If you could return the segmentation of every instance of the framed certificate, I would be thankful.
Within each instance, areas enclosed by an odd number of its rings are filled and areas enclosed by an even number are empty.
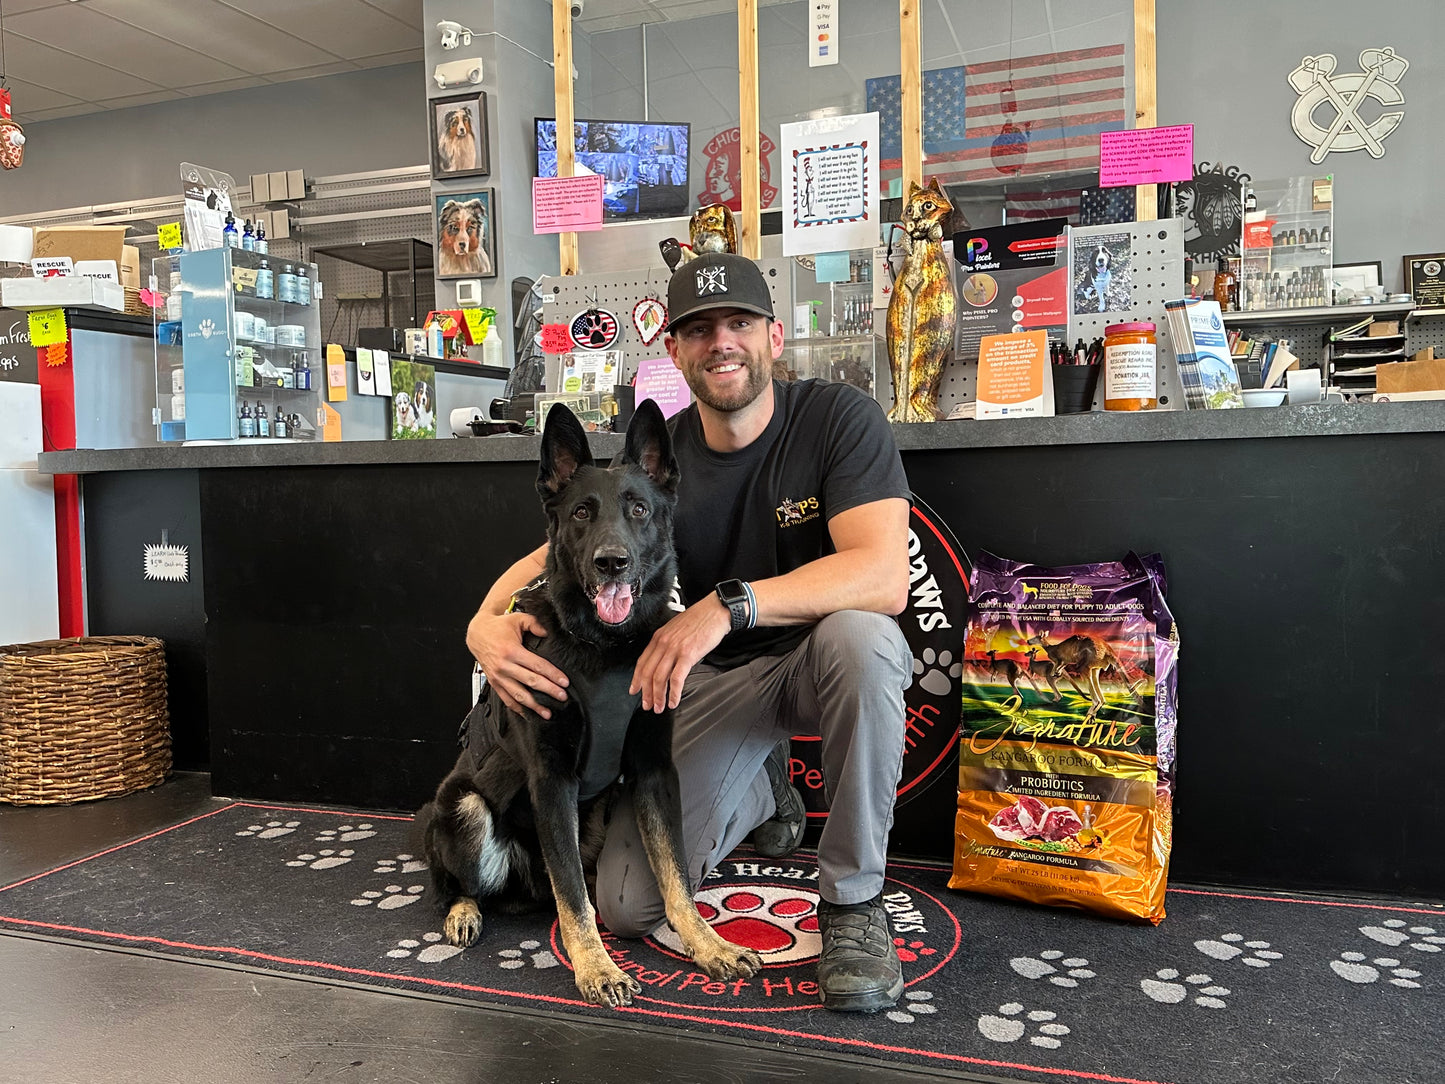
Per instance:
[[[1445,309],[1445,253],[1410,255],[1403,256],[1404,290],[1413,296],[1417,307],[1423,309]]]

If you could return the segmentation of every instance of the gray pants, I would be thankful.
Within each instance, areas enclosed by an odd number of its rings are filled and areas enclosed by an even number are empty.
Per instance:
[[[912,657],[905,639],[892,618],[859,611],[843,611],[826,617],[787,655],[761,657],[726,672],[700,664],[689,674],[674,721],[674,757],[680,780],[686,873],[694,891],[711,870],[776,809],[763,761],[778,741],[796,734],[820,736],[825,798],[830,810],[819,844],[820,892],[830,903],[849,904],[870,900],[881,891],[905,737],[903,691],[911,680]],[[616,936],[646,936],[664,921],[664,906],[639,835],[630,799],[623,798],[613,811],[597,870],[597,906],[603,922]]]

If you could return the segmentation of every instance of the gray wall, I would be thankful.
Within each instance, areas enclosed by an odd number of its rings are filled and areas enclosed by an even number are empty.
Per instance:
[[[427,143],[420,65],[404,64],[26,125],[27,145],[24,167],[5,174],[0,196],[0,215],[6,216],[180,193],[179,162],[190,161],[229,172],[244,186],[250,174],[302,167],[308,177],[414,165],[426,161]]]
[[[1350,0],[1295,0],[1265,4],[1250,0],[1214,0],[1210,3],[1158,0],[1159,124],[1195,124],[1195,160],[1236,165],[1258,180],[1333,173],[1336,264],[1381,260],[1386,289],[1402,290],[1402,254],[1445,251],[1438,192],[1445,174],[1445,134],[1440,121],[1445,112],[1445,9],[1441,0],[1389,0],[1371,5]],[[1308,161],[1312,148],[1294,135],[1289,114],[1298,98],[1286,78],[1305,55],[1336,54],[1339,74],[1356,72],[1362,49],[1392,45],[1411,65],[1400,85],[1406,101],[1404,121],[1384,143],[1385,156],[1377,161],[1365,151],[1329,154],[1318,167]],[[1367,121],[1379,113],[1378,104],[1361,109]],[[1334,114],[1325,106],[1316,119],[1327,124]]]

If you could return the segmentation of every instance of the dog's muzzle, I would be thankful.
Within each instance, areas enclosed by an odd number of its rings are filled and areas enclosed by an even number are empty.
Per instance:
[[[594,567],[602,582],[590,588],[588,593],[594,604],[599,619],[608,624],[616,625],[625,621],[630,614],[633,598],[633,584],[623,578],[630,569],[630,556],[625,548],[618,546],[600,546],[594,553]]]

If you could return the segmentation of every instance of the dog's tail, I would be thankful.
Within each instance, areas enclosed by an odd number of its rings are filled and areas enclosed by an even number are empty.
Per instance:
[[[439,813],[435,801],[427,801],[414,816],[409,834],[411,838],[411,848],[413,853],[420,854],[430,860],[429,844],[432,834],[432,827]]]

